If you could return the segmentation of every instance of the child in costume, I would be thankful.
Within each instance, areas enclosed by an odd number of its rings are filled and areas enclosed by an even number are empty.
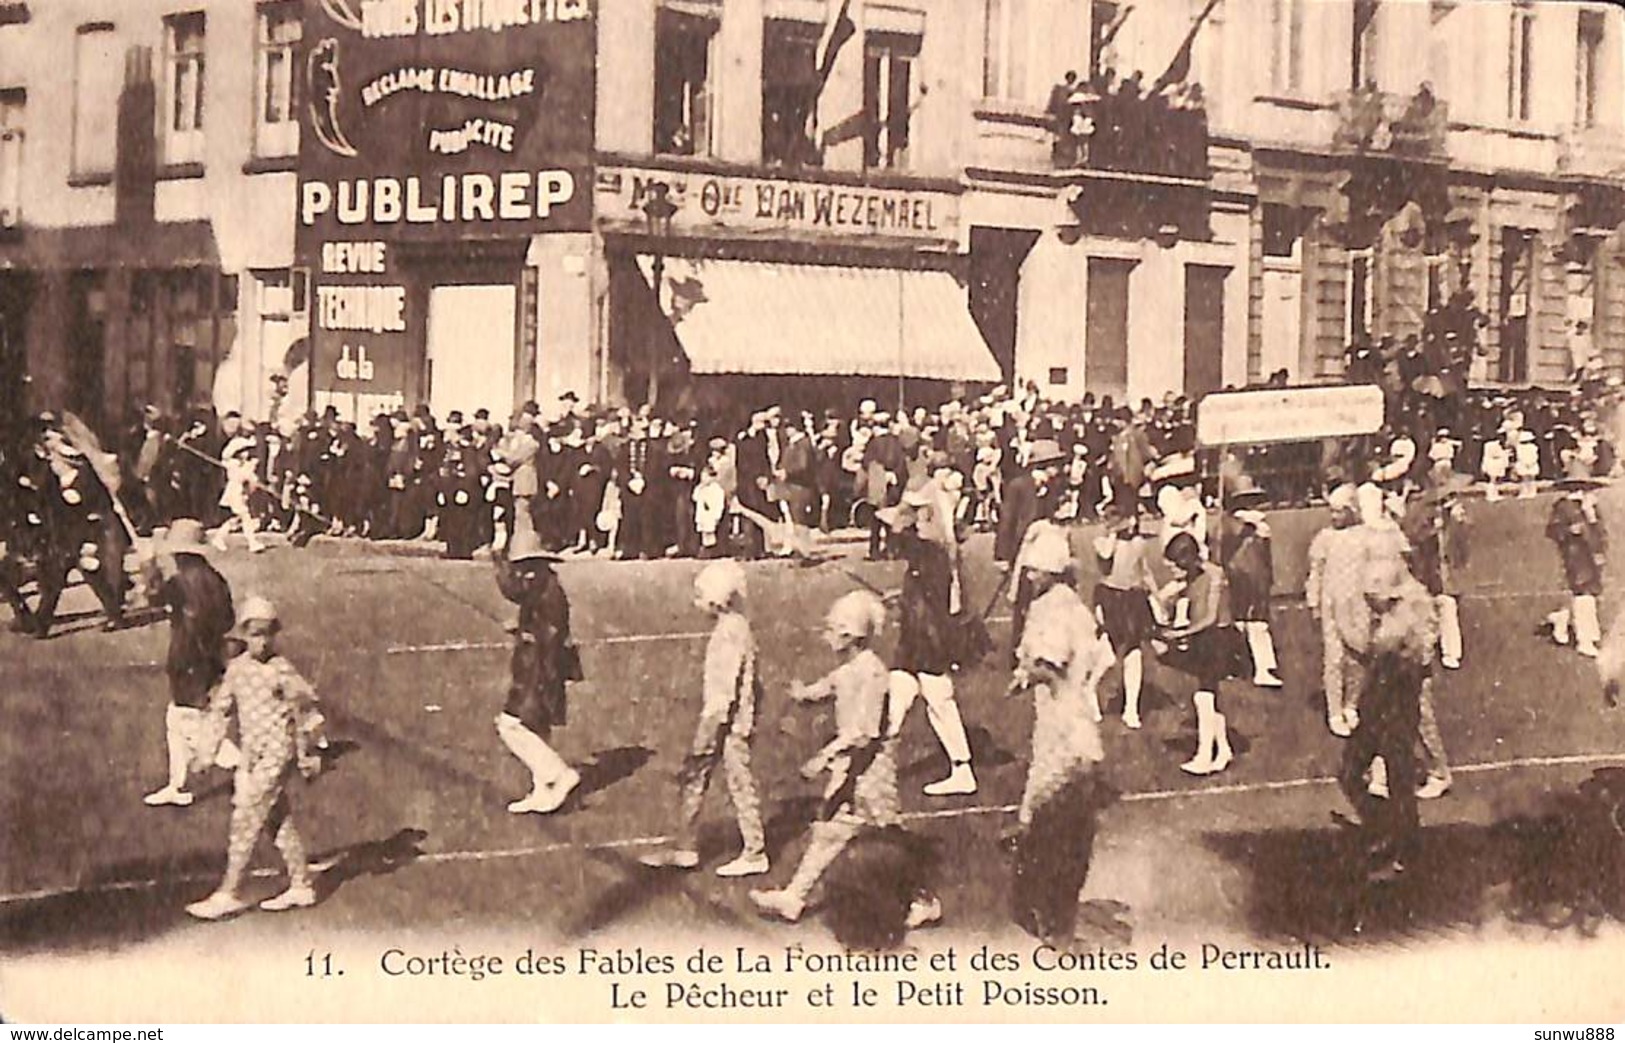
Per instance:
[[[790,881],[781,889],[752,891],[749,898],[764,912],[792,922],[801,919],[813,890],[830,867],[863,831],[895,827],[900,820],[896,756],[901,715],[892,712],[888,668],[872,648],[885,623],[885,609],[878,597],[861,590],[844,595],[829,609],[824,639],[845,662],[813,685],[794,684],[790,694],[799,703],[833,700],[836,735],[802,766],[802,775],[810,780],[827,773],[822,812],[810,828],[810,842]],[[940,917],[940,903],[927,893],[909,893],[904,910],[906,926],[919,926]]]
[[[221,883],[211,895],[186,907],[190,916],[217,921],[249,908],[240,891],[261,833],[271,833],[288,869],[289,885],[284,892],[259,904],[261,909],[276,911],[315,905],[316,899],[304,843],[294,822],[289,788],[296,774],[312,780],[321,769],[320,749],[326,745],[317,694],[294,666],[277,652],[275,640],[281,626],[275,607],[265,598],[253,597],[244,603],[234,635],[246,644],[246,651],[231,661],[209,701],[214,734],[223,735],[233,718],[238,726],[241,757],[235,773],[226,870]]]
[[[713,615],[715,623],[705,654],[702,710],[693,742],[681,773],[682,819],[674,846],[645,855],[640,861],[652,867],[692,868],[698,865],[697,826],[705,794],[718,762],[723,765],[743,844],[742,854],[715,870],[720,877],[756,876],[769,870],[757,788],[750,767],[750,744],[761,691],[756,644],[744,608],[747,581],[742,567],[732,560],[709,563],[695,579],[695,606]]]

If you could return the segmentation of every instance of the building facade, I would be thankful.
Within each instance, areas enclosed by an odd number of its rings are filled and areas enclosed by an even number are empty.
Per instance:
[[[1282,376],[1296,384],[1340,378],[1351,343],[1419,336],[1461,319],[1481,344],[1475,381],[1566,383],[1582,362],[1625,372],[1625,281],[1618,230],[1625,207],[1625,23],[1609,4],[1364,0],[532,0],[494,5],[422,0],[3,0],[0,20],[0,406],[67,407],[116,423],[146,400],[174,410],[201,400],[255,414],[330,405],[349,416],[426,402],[439,414],[562,396],[686,409],[764,401],[789,376],[813,399],[931,395],[1000,382],[1032,382],[1054,399],[1193,394]]]
[[[0,3],[0,376],[0,409],[69,408],[109,431],[130,418],[148,401],[174,411],[204,402],[266,414],[274,374],[283,372],[298,334],[292,298],[294,172],[298,151],[294,65],[303,15],[297,2],[90,0],[50,3]]]

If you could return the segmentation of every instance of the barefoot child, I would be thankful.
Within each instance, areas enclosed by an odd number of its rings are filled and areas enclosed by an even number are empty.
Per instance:
[[[190,916],[217,921],[249,908],[240,891],[261,833],[270,832],[287,866],[290,884],[284,892],[259,904],[261,909],[276,911],[314,905],[316,900],[304,844],[294,823],[288,788],[296,773],[310,780],[319,772],[322,722],[315,691],[291,663],[276,652],[275,637],[281,628],[275,607],[267,600],[256,596],[245,602],[234,635],[246,644],[246,652],[232,660],[210,700],[210,713],[215,719],[215,734],[223,734],[229,718],[235,718],[240,735],[241,759],[235,774],[226,868],[223,879],[213,894],[186,907]]]
[[[750,767],[750,745],[760,694],[755,641],[744,608],[747,579],[739,563],[729,560],[709,563],[695,579],[695,605],[716,619],[705,655],[702,708],[695,736],[681,773],[682,816],[674,846],[645,855],[640,861],[654,867],[693,868],[698,865],[697,826],[706,791],[718,762],[722,763],[743,843],[741,855],[716,869],[718,876],[735,877],[761,874],[769,871],[758,793]]]

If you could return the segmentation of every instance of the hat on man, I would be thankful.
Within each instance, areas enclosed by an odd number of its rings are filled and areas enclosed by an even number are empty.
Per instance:
[[[1556,491],[1565,492],[1581,492],[1597,490],[1604,487],[1605,483],[1599,479],[1585,475],[1574,475],[1565,477],[1555,483],[1553,487]]]
[[[556,560],[554,556],[548,553],[543,546],[539,537],[534,531],[522,530],[513,534],[508,547],[508,559],[512,564],[530,560]]]
[[[1061,462],[1066,458],[1058,442],[1052,439],[1039,439],[1032,443],[1027,462],[1029,468],[1045,466]]]
[[[154,554],[167,554],[174,555],[187,554],[206,555],[210,548],[207,541],[204,527],[200,521],[190,518],[176,518],[167,529],[156,534],[153,547]]]
[[[1243,475],[1237,479],[1235,488],[1227,494],[1227,504],[1236,510],[1255,508],[1263,503],[1268,497],[1268,493],[1251,476]]]
[[[900,533],[912,528],[918,520],[918,509],[905,503],[894,506],[882,508],[875,512],[875,518],[893,532]]]
[[[1358,509],[1356,487],[1349,483],[1343,483],[1332,489],[1328,496],[1328,507],[1333,510],[1353,511]]]

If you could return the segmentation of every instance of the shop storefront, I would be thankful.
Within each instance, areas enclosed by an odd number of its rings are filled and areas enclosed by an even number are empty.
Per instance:
[[[590,231],[595,12],[588,0],[523,6],[523,19],[455,17],[420,17],[417,4],[373,4],[351,18],[342,4],[306,3],[306,99],[301,154],[296,247],[311,320],[311,405],[363,422],[377,412],[425,403],[438,415],[486,408],[500,418],[578,365],[588,343],[556,318],[588,311],[586,280],[569,276],[549,239],[585,240]]]
[[[600,398],[654,402],[665,410],[702,409],[726,396],[749,403],[773,400],[809,407],[869,395],[891,400],[997,383],[1001,371],[970,313],[958,185],[877,185],[835,180],[632,166],[603,166],[594,181],[595,223],[603,239],[608,285],[608,332]]]

